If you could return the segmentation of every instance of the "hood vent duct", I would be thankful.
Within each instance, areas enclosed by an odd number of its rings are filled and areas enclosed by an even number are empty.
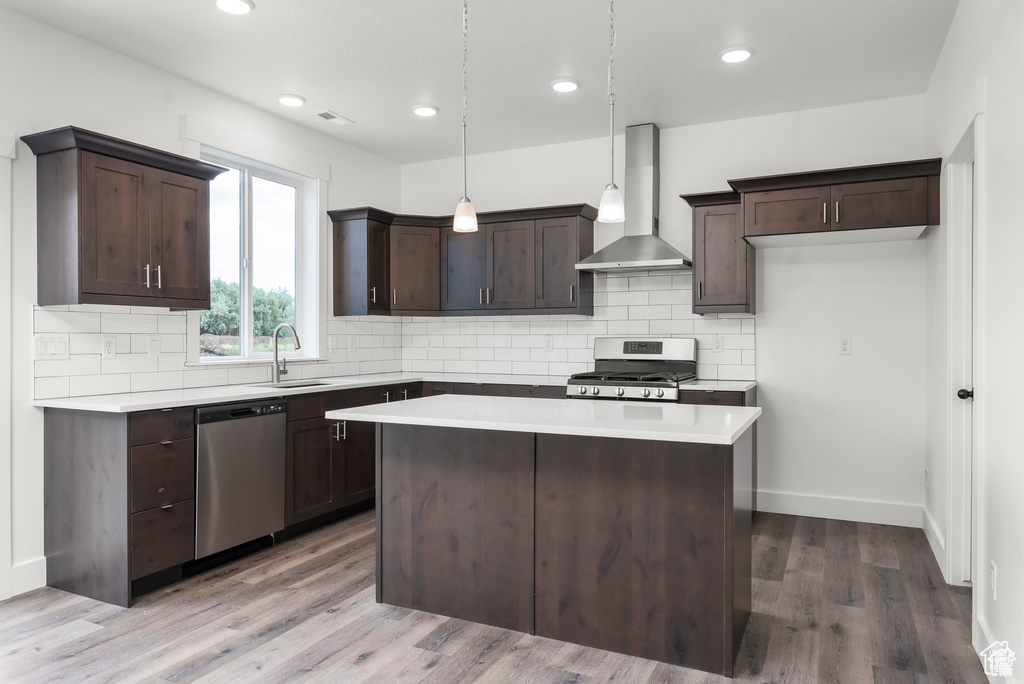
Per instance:
[[[614,273],[656,271],[687,272],[693,270],[691,261],[658,236],[659,226],[660,177],[659,164],[660,133],[655,124],[642,124],[626,127],[625,202],[624,236],[576,264],[576,270]]]

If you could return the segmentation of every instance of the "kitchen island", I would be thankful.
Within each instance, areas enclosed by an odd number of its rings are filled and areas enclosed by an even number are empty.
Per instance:
[[[751,428],[761,412],[758,408],[648,403],[444,395],[328,412],[330,420],[376,423],[377,601],[398,605],[731,676],[733,664],[750,611]]]

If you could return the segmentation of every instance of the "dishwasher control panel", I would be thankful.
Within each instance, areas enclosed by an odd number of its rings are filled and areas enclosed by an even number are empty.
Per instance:
[[[286,408],[285,404],[272,404],[270,405],[266,405],[254,407],[255,413],[263,415],[268,414],[272,414],[285,412]]]

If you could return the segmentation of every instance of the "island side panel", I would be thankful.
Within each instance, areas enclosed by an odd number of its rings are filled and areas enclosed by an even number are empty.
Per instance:
[[[385,424],[380,427],[379,505],[380,541],[378,588],[383,602],[524,632],[533,632],[534,434],[497,431]]]
[[[536,589],[536,635],[718,673],[731,672],[731,654],[723,648],[732,631],[732,612],[723,610],[727,593],[732,594],[732,567],[726,565],[726,546],[732,543],[733,512],[731,498],[731,446],[538,434],[537,438]]]
[[[729,556],[726,567],[732,568],[732,589],[730,599],[724,604],[728,615],[731,610],[731,630],[726,630],[724,649],[728,657],[726,663],[727,674],[732,675],[732,670],[750,614],[752,605],[752,519],[755,495],[756,422],[738,438],[732,447],[731,470],[732,477],[726,481],[727,497],[731,500],[732,516],[727,522],[731,527],[725,532],[732,535],[732,544],[728,544]]]

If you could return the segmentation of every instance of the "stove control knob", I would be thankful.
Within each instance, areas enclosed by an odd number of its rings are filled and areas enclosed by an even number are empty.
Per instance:
[[[583,395],[587,394],[587,390],[588,391],[586,387],[581,385],[582,386],[579,386],[577,390],[578,394]]]
[[[618,387],[620,388],[616,388],[615,393],[616,395],[620,397],[624,395],[624,388]]]
[[[650,396],[650,390],[646,388],[645,388],[641,390],[641,395],[644,399]]]
[[[661,398],[664,396],[664,390],[662,389],[657,389],[656,392],[656,397]]]
[[[592,388],[592,394],[596,396],[600,394],[600,388],[596,386]]]

